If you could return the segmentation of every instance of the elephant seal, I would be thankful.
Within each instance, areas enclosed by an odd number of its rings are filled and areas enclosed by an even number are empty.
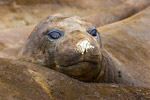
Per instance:
[[[110,100],[117,100],[115,99],[123,100],[127,100],[125,99],[132,100],[146,100],[150,98],[150,89],[148,88],[138,87],[125,85],[111,84],[103,84],[87,83],[76,80],[65,75],[57,72],[49,68],[30,63],[20,61],[5,59],[0,58],[0,100],[5,100],[3,99],[10,100],[105,100],[103,99]],[[27,45],[28,49],[27,51],[26,48],[23,48],[24,55],[26,60],[29,60],[42,65],[46,65],[47,63],[41,61],[46,58],[41,59],[42,55],[38,54],[37,53],[44,49],[42,53],[47,52],[48,55],[45,54],[43,57],[49,56],[53,59],[47,59],[53,62],[55,55],[51,57],[49,53],[46,49],[49,45],[53,47],[56,46],[56,40],[57,38],[61,39],[62,37],[59,38],[59,34],[66,34],[58,28],[57,29],[52,27],[52,29],[48,29],[42,42],[48,44],[46,46],[42,45],[38,48],[33,44],[38,42],[40,44],[41,42],[36,41],[38,39],[44,35],[37,34],[35,30],[34,36],[33,33],[27,42],[26,47]],[[90,38],[87,38],[89,42],[86,41],[82,42],[76,43],[78,48],[77,51],[82,55],[90,53],[92,48],[92,50],[96,51],[91,53],[98,54],[99,60],[103,60],[103,52],[100,38],[96,36],[98,36],[96,29],[88,23],[78,17],[71,17],[61,18],[60,16],[64,16],[66,15],[54,15],[53,18],[59,20],[58,24],[62,20],[71,21],[69,25],[73,23],[77,25],[82,21],[80,25],[84,25],[82,27],[80,26],[81,30],[78,33],[82,36],[82,29],[85,29],[85,25],[88,27],[86,32],[84,31]],[[82,66],[80,67],[74,66],[75,68],[73,69],[65,70],[59,66],[46,66],[48,67],[52,67],[57,70],[67,72],[74,72],[76,76],[75,78],[78,78],[78,72],[84,75],[84,71],[88,71],[88,68],[91,68],[87,75],[87,76],[79,77],[81,79],[84,77],[88,80],[82,80],[85,81],[93,81],[91,80],[87,79],[88,75],[92,77],[93,74],[89,75],[93,71],[100,66],[95,67],[93,64],[99,65],[95,63],[97,60],[90,60],[89,65],[87,61],[86,67]],[[66,56],[64,55],[59,56],[61,51],[52,52],[52,53],[60,53],[56,57]],[[41,27],[36,26],[37,30],[41,30]],[[75,30],[80,28],[79,27],[71,27]],[[0,44],[3,50],[4,45]],[[39,38],[35,37],[35,34],[40,37]],[[34,37],[35,41],[34,41],[30,40]],[[54,50],[50,47],[48,50]],[[85,39],[83,36],[80,40]],[[72,64],[68,69],[73,67]],[[74,38],[78,40],[78,36]],[[65,46],[58,48],[59,50]],[[72,34],[69,33],[65,36]],[[93,54],[92,59],[95,57]],[[63,21],[61,24],[65,24]],[[93,44],[90,44],[91,42],[92,40]],[[50,65],[54,65],[51,62]],[[56,34],[54,36],[53,32]],[[91,57],[87,55],[86,57]],[[90,65],[93,61],[94,63]],[[62,67],[67,67],[66,65]],[[77,71],[75,73],[74,69]],[[63,42],[66,44],[67,42]],[[62,44],[60,44],[60,42],[58,46]],[[43,47],[43,49],[39,49]],[[66,49],[63,51],[67,51]],[[40,51],[33,51],[38,50]],[[54,25],[60,25],[56,24]],[[72,48],[72,46],[69,47]],[[83,48],[80,47],[83,46]],[[47,25],[49,24],[44,24]],[[66,35],[61,35],[64,36]],[[8,38],[11,39],[13,38]],[[86,52],[85,50],[86,47]],[[68,31],[69,32],[69,28]]]
[[[97,82],[116,83],[132,85],[140,86],[149,87],[150,81],[149,73],[150,65],[149,61],[150,57],[149,52],[150,44],[146,42],[146,41],[135,34],[126,34],[129,32],[118,30],[110,31],[109,35],[106,33],[101,35],[97,32],[102,30],[98,29],[97,31],[93,25],[78,17],[68,16],[64,14],[60,15],[61,14],[57,14],[47,18],[40,22],[35,28],[29,37],[24,47],[21,52],[22,59],[36,63],[51,68],[68,75],[79,80],[89,82]],[[144,13],[149,11],[149,7],[144,12]],[[108,28],[103,28],[106,29],[108,33]],[[102,36],[102,41],[100,40]]]
[[[101,41],[98,33],[97,32],[96,28],[92,26],[93,25],[76,16],[73,17],[66,14],[57,14],[46,18],[37,25],[29,37],[27,41],[20,54],[21,54],[22,58],[27,61],[28,60],[32,62],[37,63],[41,65],[49,67],[69,75],[70,76],[78,79],[84,81],[92,81],[90,82],[96,81],[98,77],[103,71],[103,69],[101,73],[101,62],[103,58],[102,56],[102,52]]]
[[[150,89],[148,88],[138,87],[125,85],[111,84],[103,84],[87,83],[76,80],[65,75],[57,72],[49,68],[30,63],[20,61],[5,59],[0,58],[0,100],[6,99],[7,100],[105,100],[103,99],[110,100],[117,100],[115,99],[124,100],[146,100],[150,98]],[[54,60],[59,61],[64,59],[65,55],[59,54],[62,53],[61,48],[67,48],[63,52],[67,51],[68,55],[70,58],[70,52],[72,53],[72,46],[64,47],[66,46],[59,43],[64,39],[61,37],[65,36],[65,32],[69,33],[64,37],[68,39],[71,34],[67,28],[63,31],[63,27],[61,29],[57,29],[59,25],[63,25],[70,23],[68,26],[69,29],[69,25],[72,31],[74,28],[73,34],[77,29],[81,29],[77,31],[81,36],[81,38],[73,36],[75,40],[81,39],[88,39],[88,41],[80,42],[72,41],[78,49],[76,51],[80,53],[81,56],[88,54],[84,57],[93,57],[90,59],[98,58],[103,61],[105,61],[102,55],[104,55],[102,47],[101,42],[99,35],[94,27],[90,24],[78,17],[71,17],[64,15],[55,15],[50,18],[45,19],[40,26],[37,26],[30,36],[21,53],[24,58],[29,61],[50,67],[59,71],[68,73],[74,72],[74,77],[77,78],[80,73],[84,76],[82,77],[79,76],[80,81],[84,77],[87,79],[82,81],[95,81],[94,77],[90,79],[86,78],[89,76],[92,77],[93,73],[97,67],[98,70],[100,66],[94,66],[94,64],[98,65],[101,62],[95,63],[97,60],[92,60],[82,65],[87,65],[85,66],[74,65],[68,66],[55,66]],[[55,21],[56,28],[53,26],[47,26],[49,22],[44,22],[51,18],[53,18],[52,22]],[[46,58],[40,59],[43,57],[47,57],[51,59],[47,59],[50,63],[47,64],[45,60]],[[43,26],[41,29],[41,25],[45,25],[46,34],[41,31],[45,28]],[[69,41],[63,42],[66,44],[70,42],[71,36]],[[86,73],[83,72],[88,70],[89,69],[91,70]],[[56,41],[62,38],[63,39],[59,42]],[[70,47],[71,52],[66,50],[70,48],[67,47]],[[0,44],[3,50],[4,45]],[[84,26],[88,26],[86,31]],[[89,54],[93,53],[93,56],[89,56]],[[74,27],[77,25],[82,25],[78,27]],[[72,28],[71,24],[75,25]],[[50,53],[55,55],[50,56]],[[62,69],[64,68],[71,68],[69,69]],[[49,27],[53,27],[50,30]],[[64,35],[58,35],[62,33]],[[37,41],[38,38],[41,41]],[[45,43],[45,45],[39,43]],[[56,47],[60,45],[60,48]],[[88,74],[85,77],[84,74]],[[50,52],[49,50],[53,51],[54,52]],[[57,59],[53,57],[58,57]],[[87,34],[85,35],[81,33]],[[103,42],[104,48],[105,46]],[[46,26],[48,29],[47,31]],[[63,22],[66,21],[66,23]],[[94,52],[91,51],[94,50]],[[42,52],[42,54],[39,53]],[[58,50],[54,51],[53,50]],[[78,58],[74,59],[75,60]],[[103,63],[106,64],[108,63]],[[68,74],[71,75],[73,74]],[[39,34],[38,33],[39,30]],[[45,34],[45,38],[44,35]]]

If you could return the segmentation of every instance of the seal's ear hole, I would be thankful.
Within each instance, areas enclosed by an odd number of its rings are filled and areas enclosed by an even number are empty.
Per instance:
[[[54,28],[56,29],[51,29],[46,32],[46,34],[50,40],[56,40],[60,38],[60,37],[64,35],[64,32],[62,30],[58,29]]]
[[[87,32],[94,37],[97,38],[98,31],[97,30],[95,27],[90,27],[88,31]]]

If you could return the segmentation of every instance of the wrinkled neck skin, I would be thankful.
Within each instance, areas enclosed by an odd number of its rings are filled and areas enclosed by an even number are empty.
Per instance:
[[[108,52],[104,49],[103,48],[102,58],[102,62],[101,67],[102,71],[103,71],[101,76],[99,76],[97,82],[104,83],[119,83],[121,82],[117,82],[119,81],[117,80],[119,76],[117,70],[116,72],[116,67],[115,66],[117,65],[117,61],[116,63],[115,61]]]
[[[122,82],[118,82],[118,76],[119,78],[118,73],[116,70],[116,67],[115,67],[117,63],[113,60],[113,59],[105,49],[101,49],[102,51],[102,60],[100,61],[101,63],[100,72],[95,81],[93,82],[100,83],[120,83]]]

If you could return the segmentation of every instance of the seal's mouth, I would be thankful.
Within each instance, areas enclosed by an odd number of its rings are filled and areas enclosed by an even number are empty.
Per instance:
[[[84,81],[93,81],[93,79],[95,79],[99,73],[99,66],[98,62],[96,63],[97,62],[85,61],[81,61],[81,62],[70,64],[69,64],[65,66],[59,66],[55,67],[56,70],[72,77],[79,80]]]
[[[81,66],[85,65],[83,66],[92,65],[97,65],[98,63],[90,61],[82,61],[80,62],[75,63],[71,64],[62,66],[64,65],[60,66],[63,67],[69,67],[80,66],[83,65]]]

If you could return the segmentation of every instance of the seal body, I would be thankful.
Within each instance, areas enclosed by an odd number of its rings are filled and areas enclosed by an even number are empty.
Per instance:
[[[103,100],[104,98],[108,100],[114,100],[118,99],[123,100],[127,100],[125,99],[131,100],[144,99],[146,100],[150,98],[150,89],[146,88],[130,86],[123,86],[115,84],[95,84],[78,81],[63,74],[55,71],[51,69],[34,64],[25,62],[17,61],[13,60],[3,59],[0,58],[0,72],[1,70],[0,77],[0,85],[1,90],[0,93],[0,100],[5,100],[3,99],[12,100],[18,100],[16,99],[25,100],[76,100],[81,99],[92,100]]]
[[[101,31],[102,42],[103,44],[103,48],[106,52],[106,56],[108,63],[107,67],[109,71],[108,70],[109,73],[108,78],[114,79],[114,82],[124,84],[128,84],[132,85],[149,87],[150,85],[150,41],[150,34],[149,30],[150,24],[150,18],[149,20],[150,15],[149,10],[150,12],[150,7],[148,7],[148,8],[136,15],[131,17],[131,18],[112,24],[111,24],[107,26],[101,27],[97,30]]]
[[[23,49],[22,48],[21,56],[26,60],[51,68],[68,75],[79,80],[89,82],[95,82],[116,83],[149,87],[150,81],[149,73],[150,71],[150,49],[149,51],[150,45],[149,43],[144,36],[143,38],[138,29],[148,29],[150,25],[146,23],[149,19],[149,7],[147,9],[140,13],[125,21],[120,22],[110,25],[98,28],[97,32],[96,28],[93,28],[93,25],[78,17],[74,17],[63,14],[57,14],[49,17],[45,19],[38,25],[35,28],[29,37]],[[150,31],[146,31],[147,38],[150,37],[149,32]],[[101,36],[98,31],[101,31],[102,31]],[[141,26],[141,23],[146,26]],[[132,27],[130,29],[129,25]]]

